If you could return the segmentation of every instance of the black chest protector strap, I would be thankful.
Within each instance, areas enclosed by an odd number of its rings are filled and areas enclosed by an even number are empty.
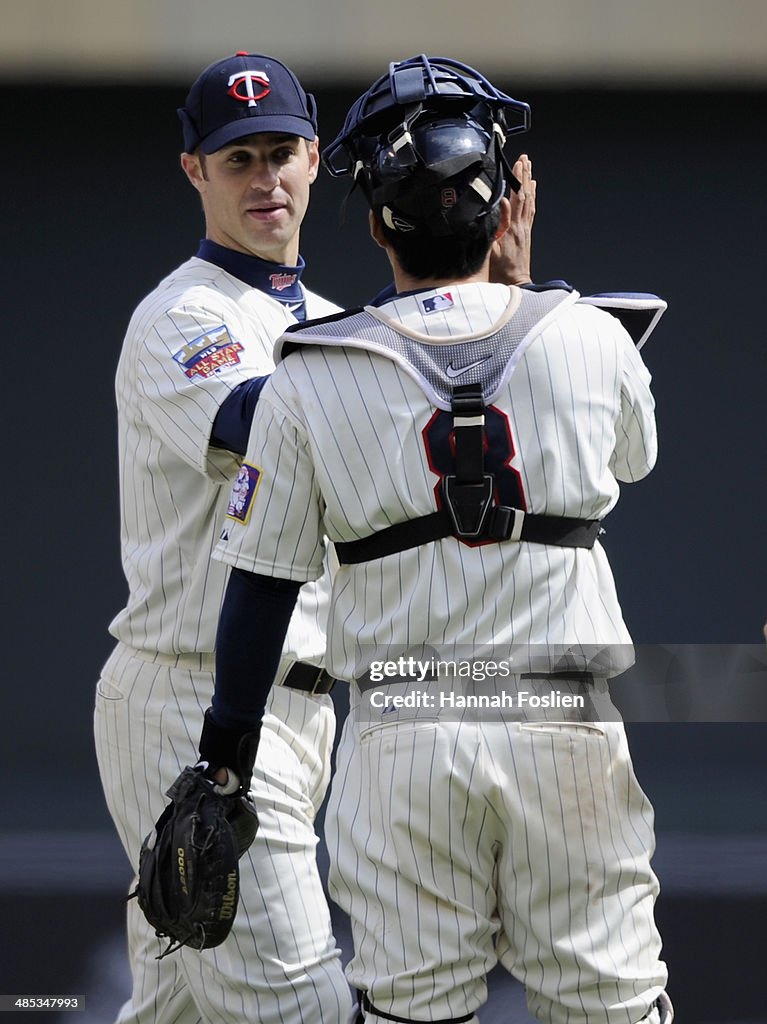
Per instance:
[[[485,409],[481,384],[456,386],[452,400],[455,473],[444,476],[442,483],[442,507],[436,512],[397,524],[355,541],[335,543],[340,564],[356,564],[382,557],[450,536],[472,542],[522,541],[568,547],[592,548],[600,531],[600,521],[532,514],[494,502],[494,476],[484,471]]]

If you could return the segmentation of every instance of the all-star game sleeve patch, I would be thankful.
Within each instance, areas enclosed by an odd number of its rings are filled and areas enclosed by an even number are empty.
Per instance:
[[[226,516],[243,523],[247,523],[250,513],[252,504],[262,476],[262,470],[258,467],[243,462],[234,482],[227,507]]]
[[[183,368],[185,375],[191,379],[197,377],[208,378],[223,368],[240,362],[239,352],[243,350],[243,345],[231,336],[226,325],[221,325],[194,339],[174,354],[173,359]]]

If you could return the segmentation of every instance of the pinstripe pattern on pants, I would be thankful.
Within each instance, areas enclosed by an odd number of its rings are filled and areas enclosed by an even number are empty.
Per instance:
[[[132,996],[118,1017],[121,1024],[230,1024],[234,1021],[297,1024],[331,1021],[347,1024],[351,1003],[316,861],[314,819],[327,789],[335,717],[330,697],[312,697],[276,685],[269,699],[252,785],[261,824],[255,843],[240,862],[241,899],[231,934],[221,946],[201,952],[185,948],[159,962],[155,958],[163,947],[134,902],[128,904],[128,934],[134,976]],[[104,669],[96,698],[95,730],[98,761],[108,806],[131,864],[137,866],[140,845],[167,801],[164,793],[184,765],[196,761],[196,731],[212,689],[212,673],[147,662],[119,644]],[[144,714],[149,701],[162,710],[157,718]]]
[[[659,886],[650,864],[654,844],[652,808],[635,778],[621,722],[471,722],[454,720],[361,722],[352,713],[345,725],[338,762],[346,766],[333,782],[326,824],[331,860],[330,893],[351,918],[356,953],[347,972],[353,986],[369,990],[369,999],[378,1009],[418,1021],[458,1016],[476,1010],[487,999],[486,976],[498,960],[525,985],[531,1013],[552,1024],[630,1024],[642,1020],[667,981],[652,910]]]

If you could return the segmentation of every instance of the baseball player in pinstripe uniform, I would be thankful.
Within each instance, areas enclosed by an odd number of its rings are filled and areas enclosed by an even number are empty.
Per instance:
[[[205,727],[234,738],[257,723],[279,656],[279,644],[301,585],[320,576],[328,538],[342,563],[334,577],[328,628],[328,670],[351,685],[351,700],[328,810],[331,892],[351,918],[355,950],[348,971],[368,1022],[473,1022],[486,996],[486,975],[498,959],[525,984],[532,1013],[552,1024],[659,1024],[673,1019],[653,907],[659,885],[649,863],[654,844],[651,807],[634,776],[623,727],[611,706],[606,679],[631,663],[631,643],[598,531],[618,499],[619,481],[637,481],[652,469],[656,455],[654,404],[638,347],[618,319],[567,289],[527,290],[489,282],[489,262],[509,223],[507,137],[527,127],[529,110],[460,62],[421,56],[394,65],[356,102],[324,159],[334,173],[352,172],[371,206],[371,232],[392,263],[398,294],[380,304],[290,329],[276,346],[277,368],[260,396],[246,453],[248,494],[233,493],[214,556],[232,567],[219,625],[215,692]],[[472,672],[497,651],[506,651],[514,670],[503,686],[520,708],[522,692],[539,697],[540,714],[512,711],[490,719],[454,710],[468,688],[455,660],[447,692],[433,667],[456,651],[469,652]],[[428,654],[418,690],[413,688],[414,651]],[[220,748],[224,767],[237,756]]]
[[[98,684],[95,713],[96,750],[106,801],[131,863],[137,867],[140,846],[166,803],[165,791],[185,765],[194,764],[202,714],[212,695],[216,622],[229,570],[209,557],[233,487],[247,494],[248,469],[241,464],[253,407],[272,362],[273,341],[289,324],[338,309],[302,286],[299,230],[319,163],[314,102],[283,63],[262,54],[239,54],[210,65],[193,84],[180,115],[184,129],[183,172],[201,196],[207,232],[196,255],[170,274],[141,303],[130,321],[117,371],[122,555],[129,590],[127,603],[109,627],[117,643]],[[133,900],[128,907],[128,941],[134,991],[118,1016],[124,1024],[197,1024],[347,1022],[352,1004],[316,863],[314,818],[326,791],[335,725],[327,675],[320,674],[329,588],[313,583],[302,589],[274,675],[253,782],[261,823],[255,843],[240,862],[241,905],[232,932],[221,947],[200,952],[186,948],[158,961],[163,946]]]

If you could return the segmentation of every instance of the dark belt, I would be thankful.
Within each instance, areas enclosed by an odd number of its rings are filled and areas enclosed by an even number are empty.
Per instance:
[[[316,695],[330,693],[335,683],[335,678],[328,674],[325,669],[305,662],[295,662],[291,667],[282,684],[283,686]]]
[[[522,672],[519,678],[528,679],[547,679],[580,682],[586,684],[592,684],[594,680],[593,673],[586,670],[560,670],[562,671],[539,672]]]
[[[589,670],[571,670],[547,671],[526,671],[518,674],[520,679],[529,680],[547,680],[553,683],[560,682],[576,682],[587,686],[594,684],[594,674]],[[403,682],[398,678],[391,679],[372,685],[366,675],[357,678],[356,682],[361,691],[367,691],[375,685],[380,688]],[[424,682],[432,682],[433,678],[426,678]]]

